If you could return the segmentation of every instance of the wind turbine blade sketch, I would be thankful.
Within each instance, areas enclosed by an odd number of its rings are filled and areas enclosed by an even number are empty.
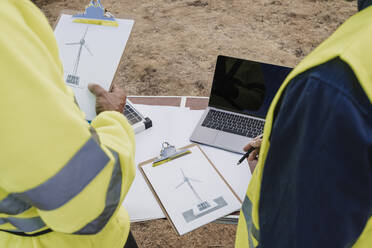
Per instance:
[[[87,33],[89,28],[89,27],[88,25],[85,31],[84,35],[82,39],[85,39]]]
[[[196,179],[190,178],[188,178],[190,181],[199,182],[201,183],[202,181]]]
[[[183,168],[180,169],[182,174],[184,178],[187,178],[186,175],[185,175],[183,170],[181,169]]]
[[[80,45],[80,42],[72,42],[70,43],[65,43],[65,45]]]
[[[182,173],[185,180],[186,181],[187,180],[196,182],[200,182],[201,184],[202,181],[188,177],[187,177],[182,169],[180,169]]]
[[[87,50],[92,57],[93,55],[93,54],[90,50],[86,43],[85,42],[84,46]]]
[[[175,188],[177,189],[185,183],[185,181],[183,181],[183,182],[176,186]]]

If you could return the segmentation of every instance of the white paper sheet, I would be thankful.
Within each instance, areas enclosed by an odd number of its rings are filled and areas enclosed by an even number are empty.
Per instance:
[[[72,16],[63,14],[60,19],[55,29],[55,36],[58,44],[60,55],[64,69],[64,75],[66,82],[69,75],[78,77],[79,86],[68,84],[73,90],[78,103],[80,107],[86,115],[86,119],[91,120],[96,116],[95,109],[95,98],[87,88],[88,83],[96,83],[101,85],[107,91],[110,87],[126,45],[134,22],[133,20],[117,19],[119,27],[112,27],[99,25],[76,23],[72,22]],[[74,69],[77,64],[77,71]]]

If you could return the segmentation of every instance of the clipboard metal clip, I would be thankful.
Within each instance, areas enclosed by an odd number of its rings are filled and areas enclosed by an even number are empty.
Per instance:
[[[182,150],[178,151],[177,150],[174,146],[171,145],[167,142],[163,142],[162,144],[162,148],[160,152],[160,157],[154,161],[152,166],[155,167],[159,165],[163,164],[167,162],[185,155],[191,153],[191,151],[187,149]]]
[[[89,4],[87,5],[84,13],[82,14],[73,15],[73,22],[80,23],[91,24],[109,26],[119,27],[118,22],[117,22],[112,14],[106,11],[101,2],[101,0],[91,0]]]

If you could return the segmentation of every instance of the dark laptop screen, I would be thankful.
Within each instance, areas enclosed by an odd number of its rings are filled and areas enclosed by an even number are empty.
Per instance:
[[[272,100],[280,86],[292,69],[292,68],[252,61],[223,56],[218,56],[214,76],[209,103],[209,106],[236,112],[248,114],[263,118],[265,117]]]

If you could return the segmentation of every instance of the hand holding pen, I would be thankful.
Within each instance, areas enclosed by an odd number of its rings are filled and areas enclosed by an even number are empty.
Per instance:
[[[263,135],[261,134],[255,138],[247,145],[243,148],[244,152],[245,150],[246,152],[237,164],[239,165],[244,159],[248,158],[248,163],[252,174],[258,162],[258,156],[260,149],[262,141],[262,137]]]

